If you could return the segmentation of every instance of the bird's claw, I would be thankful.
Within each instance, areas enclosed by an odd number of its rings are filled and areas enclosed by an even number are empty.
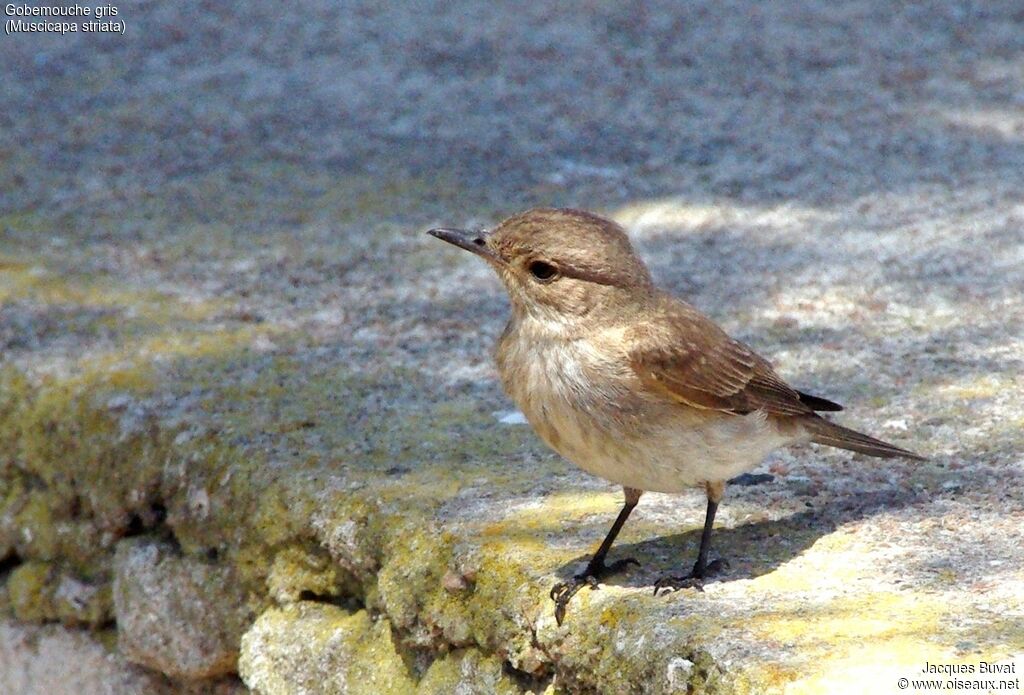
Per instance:
[[[567,605],[575,594],[586,585],[593,590],[599,589],[599,580],[621,571],[631,564],[639,566],[639,562],[633,558],[626,558],[615,562],[610,565],[601,565],[594,567],[589,566],[584,572],[576,575],[569,581],[559,583],[552,587],[549,595],[555,604],[554,615],[557,623],[560,627],[564,619]]]
[[[666,590],[665,594],[672,593],[681,589],[690,588],[703,592],[704,588],[704,580],[729,568],[729,564],[726,560],[719,558],[701,568],[696,567],[687,575],[666,576],[659,579],[655,582],[653,594],[657,596],[662,590]]]
[[[653,595],[657,596],[662,590],[666,590],[665,593],[672,593],[684,588],[692,588],[697,590],[703,592],[703,579],[695,576],[689,575],[666,576],[658,579],[655,583]]]

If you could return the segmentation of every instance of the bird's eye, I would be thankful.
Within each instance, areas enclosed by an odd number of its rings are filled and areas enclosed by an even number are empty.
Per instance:
[[[552,281],[557,275],[557,269],[552,265],[543,261],[534,261],[529,264],[528,269],[531,274],[538,280],[543,281]]]

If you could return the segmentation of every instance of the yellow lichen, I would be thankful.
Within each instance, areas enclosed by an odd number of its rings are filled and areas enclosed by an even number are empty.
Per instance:
[[[353,695],[403,695],[414,692],[415,682],[395,646],[387,621],[373,621],[365,611],[350,613],[335,606],[306,602],[300,602],[281,609],[271,609],[262,614],[242,640],[240,672],[250,686],[267,695],[274,695],[297,692],[316,692],[331,695],[342,693]]]
[[[56,611],[53,605],[53,584],[54,574],[52,564],[44,562],[31,561],[21,564],[12,571],[7,582],[7,589],[12,610],[16,619],[28,622],[38,622],[55,619]]]
[[[418,684],[416,692],[421,695],[449,695],[453,693],[464,692],[487,693],[497,695],[519,695],[522,691],[518,686],[504,671],[501,659],[493,656],[484,656],[476,648],[456,651],[434,660]]]
[[[339,567],[324,553],[316,553],[301,547],[290,547],[279,551],[275,556],[267,580],[267,588],[272,599],[281,604],[295,602],[307,592],[320,597],[335,597],[341,595],[345,588]]]

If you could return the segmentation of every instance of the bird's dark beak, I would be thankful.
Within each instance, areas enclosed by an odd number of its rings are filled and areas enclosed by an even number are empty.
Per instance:
[[[488,247],[485,234],[481,231],[475,231],[445,228],[435,228],[426,232],[430,235],[489,260],[496,261],[501,259]]]

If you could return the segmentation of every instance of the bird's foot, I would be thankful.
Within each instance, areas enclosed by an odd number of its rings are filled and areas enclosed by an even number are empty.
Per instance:
[[[641,565],[635,558],[626,558],[607,565],[603,563],[596,565],[589,565],[582,573],[575,575],[570,581],[557,583],[550,591],[550,598],[555,602],[555,609],[554,613],[557,625],[561,626],[563,621],[568,603],[577,592],[585,586],[595,590],[599,588],[598,581],[624,570],[630,565]]]
[[[686,588],[693,588],[703,592],[704,580],[728,569],[730,564],[725,560],[720,558],[715,560],[703,567],[696,566],[688,575],[665,576],[656,581],[654,587],[654,596],[658,596],[664,589],[666,594]]]

